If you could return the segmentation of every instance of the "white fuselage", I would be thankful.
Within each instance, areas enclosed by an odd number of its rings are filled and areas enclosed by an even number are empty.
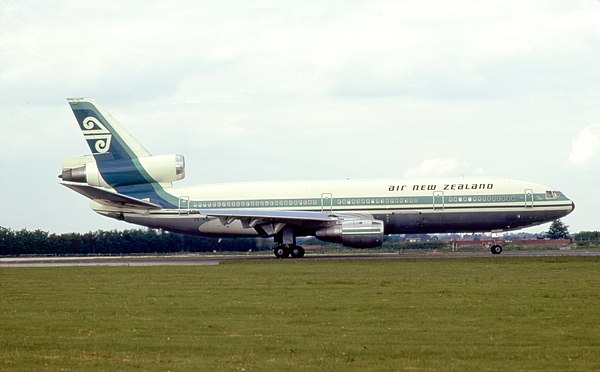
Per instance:
[[[573,210],[574,204],[561,193],[541,185],[527,182],[501,179],[477,179],[456,178],[452,179],[380,180],[300,181],[215,184],[193,187],[163,189],[178,207],[144,214],[128,213],[121,214],[119,218],[142,225],[180,232],[211,236],[258,236],[256,230],[243,224],[240,220],[229,221],[204,215],[211,210],[304,211],[331,212],[335,214],[356,214],[369,215],[384,222],[386,234],[402,233],[504,231],[538,224],[562,217]],[[95,204],[94,209],[100,213],[115,217],[114,210]],[[311,226],[307,225],[303,234],[312,235]]]

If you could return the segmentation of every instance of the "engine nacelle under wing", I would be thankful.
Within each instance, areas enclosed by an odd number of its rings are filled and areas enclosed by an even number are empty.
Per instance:
[[[71,182],[86,183],[91,186],[108,187],[122,186],[140,184],[151,182],[164,183],[168,183],[185,178],[185,161],[183,155],[161,155],[136,158],[135,162],[124,160],[110,160],[110,167],[103,167],[101,172],[93,158],[88,156],[64,159],[61,177],[63,181]]]
[[[371,248],[381,246],[383,243],[384,225],[383,221],[368,219],[354,219],[341,221],[335,225],[325,228],[316,231],[316,238],[326,241],[343,244],[345,246],[359,248]]]

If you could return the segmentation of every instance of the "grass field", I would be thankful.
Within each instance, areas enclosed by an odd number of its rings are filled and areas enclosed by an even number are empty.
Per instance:
[[[85,369],[124,370],[133,369],[173,371],[208,369],[241,370],[322,369],[529,370],[600,370],[600,259],[591,257],[527,258],[490,257],[477,259],[328,261],[278,260],[231,262],[216,266],[141,267],[0,268],[0,370],[80,370]]]

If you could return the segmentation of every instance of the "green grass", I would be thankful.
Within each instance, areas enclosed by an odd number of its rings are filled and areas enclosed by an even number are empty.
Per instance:
[[[200,369],[241,370],[321,369],[530,370],[600,370],[600,259],[591,257],[535,258],[513,258],[492,257],[484,259],[340,261],[278,260],[233,262],[217,266],[139,267],[0,268],[0,370],[130,370],[196,370]]]

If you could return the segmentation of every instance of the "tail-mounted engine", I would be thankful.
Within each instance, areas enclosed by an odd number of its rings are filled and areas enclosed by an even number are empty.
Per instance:
[[[142,157],[129,160],[112,160],[98,164],[91,155],[67,158],[63,162],[63,169],[60,177],[63,181],[85,183],[92,186],[111,187],[151,183],[169,183],[185,178],[185,161],[183,155],[171,155],[163,155]]]
[[[345,246],[359,248],[368,248],[377,247],[383,244],[384,225],[383,221],[366,219],[347,220],[342,221],[332,226],[325,228],[316,231],[316,237],[325,241],[343,244]]]

